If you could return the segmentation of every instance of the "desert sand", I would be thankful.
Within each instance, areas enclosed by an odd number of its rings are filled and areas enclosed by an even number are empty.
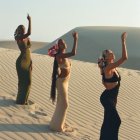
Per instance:
[[[19,50],[19,49],[15,40],[0,40],[0,48],[5,48],[10,49]],[[31,50],[33,52],[36,50],[40,49],[47,45],[48,44],[50,43],[46,42],[42,42],[32,41],[31,44],[33,46]]]
[[[82,56],[83,55],[79,53],[85,51],[84,47],[81,47],[81,44],[85,44],[84,39],[82,41],[82,35],[79,34],[79,44],[78,49],[77,56],[73,57],[72,61],[72,65],[71,76],[69,87],[69,105],[67,117],[67,124],[74,128],[74,132],[54,132],[49,129],[49,123],[54,111],[55,107],[52,103],[50,99],[50,93],[51,77],[53,62],[53,58],[46,55],[32,53],[33,66],[32,83],[31,92],[29,96],[30,105],[25,105],[23,106],[15,104],[15,101],[17,93],[17,77],[15,65],[16,60],[19,54],[19,50],[8,49],[0,47],[0,114],[0,140],[99,140],[100,133],[100,129],[102,124],[103,118],[103,108],[100,102],[100,96],[104,88],[101,82],[101,78],[99,69],[96,63],[91,62]],[[133,70],[123,64],[126,68],[119,67],[118,70],[122,76],[120,91],[118,97],[117,109],[120,115],[122,122],[119,133],[119,140],[140,140],[140,107],[139,103],[140,95],[140,72],[135,65],[129,61],[129,65],[133,66]],[[65,36],[72,42],[71,32],[70,32]],[[88,55],[88,59],[90,58],[91,61],[94,59],[94,50],[92,55]],[[130,60],[131,56],[131,55],[135,58],[129,49]],[[120,31],[118,34],[118,42],[120,35]],[[118,46],[118,47],[121,52],[121,46]],[[87,47],[91,45],[89,41]]]

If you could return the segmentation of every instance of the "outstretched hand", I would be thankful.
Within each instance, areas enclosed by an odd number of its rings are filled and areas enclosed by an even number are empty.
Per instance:
[[[78,39],[78,33],[77,32],[73,32],[72,35],[74,39]]]
[[[127,33],[125,31],[123,34],[122,32],[121,38],[124,42],[125,41],[127,37]]]
[[[31,20],[31,18],[28,13],[27,18],[29,20]]]

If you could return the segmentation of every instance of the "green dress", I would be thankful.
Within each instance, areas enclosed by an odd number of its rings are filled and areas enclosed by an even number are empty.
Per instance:
[[[30,92],[31,82],[32,66],[32,62],[31,58],[30,47],[31,45],[29,40],[24,40],[26,41],[18,41],[17,43],[21,52],[21,53],[17,59],[16,63],[16,67],[18,78],[18,92],[16,100],[17,105],[18,104],[27,104],[28,97]]]

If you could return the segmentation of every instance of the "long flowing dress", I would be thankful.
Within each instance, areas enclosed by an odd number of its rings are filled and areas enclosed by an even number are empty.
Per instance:
[[[120,80],[120,74],[118,78],[115,74],[111,79],[110,79],[108,79],[108,81],[115,80],[115,78],[118,82],[118,85],[112,89],[108,90],[109,89],[104,90],[104,91],[101,96],[100,99],[102,106],[103,104],[104,110],[104,118],[103,123],[101,128],[100,139],[101,140],[118,140],[118,135],[119,129],[121,122],[120,116],[119,115],[116,109],[117,99],[118,94],[119,92],[120,82],[121,78]],[[107,81],[107,79],[105,80]]]
[[[59,131],[65,131],[65,122],[66,116],[68,105],[68,88],[70,76],[70,71],[68,75],[67,76],[67,77],[62,78],[58,77],[56,83],[57,95],[57,101],[55,111],[53,115],[52,119],[50,123],[50,127],[52,130]],[[63,64],[59,67],[63,68],[61,67],[65,68],[63,67],[70,69],[71,64],[70,63],[68,67],[67,68],[66,64]]]
[[[17,105],[18,104],[27,104],[28,97],[30,92],[31,82],[32,67],[32,63],[30,49],[31,44],[30,44],[29,40],[24,40],[26,41],[21,41],[17,42],[20,50],[21,52],[21,53],[17,59],[16,63],[16,67],[18,78],[18,92],[16,100]]]

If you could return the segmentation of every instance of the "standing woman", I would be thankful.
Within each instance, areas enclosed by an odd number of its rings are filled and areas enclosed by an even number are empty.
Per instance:
[[[16,104],[20,104],[22,105],[27,104],[28,97],[30,92],[31,82],[32,65],[31,55],[30,50],[31,45],[30,40],[28,37],[31,33],[31,18],[28,14],[27,18],[29,22],[28,29],[27,33],[25,33],[25,27],[23,25],[19,25],[15,31],[15,32],[14,36],[20,51],[22,51],[17,59],[16,63],[16,67],[18,78],[18,92],[16,100]]]
[[[101,72],[102,78],[102,82],[106,89],[105,89],[100,98],[100,100],[104,108],[104,119],[101,130],[100,136],[100,140],[118,140],[118,135],[119,127],[121,123],[121,120],[116,109],[117,98],[119,90],[121,77],[116,69],[116,67],[120,66],[124,61],[128,59],[126,45],[126,39],[127,35],[126,32],[124,32],[121,37],[122,41],[122,57],[118,60],[115,63],[114,61],[115,57],[114,53],[110,50],[104,50],[102,55],[102,59],[99,59],[98,62],[99,67]]]
[[[65,41],[61,39],[58,40],[58,42],[57,46],[55,46],[49,49],[49,54],[50,56],[54,56],[54,63],[52,77],[51,96],[52,101],[55,102],[56,94],[56,88],[57,90],[57,101],[55,111],[53,115],[52,119],[50,123],[50,128],[55,131],[63,132],[67,131],[71,131],[73,130],[68,130],[67,126],[65,122],[66,115],[68,106],[68,87],[70,76],[71,67],[71,63],[69,59],[68,58],[72,56],[76,55],[77,45],[78,37],[78,33],[74,32],[73,34],[74,42],[72,51],[68,53],[65,52],[67,47]]]

